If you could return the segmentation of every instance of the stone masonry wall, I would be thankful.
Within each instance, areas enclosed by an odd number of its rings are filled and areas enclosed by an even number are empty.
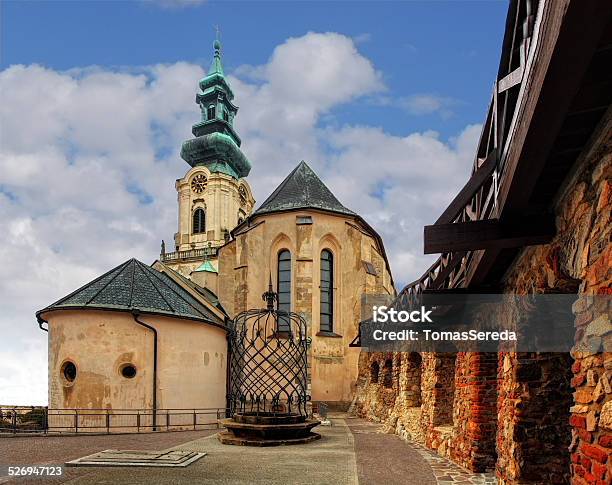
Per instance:
[[[525,354],[509,353],[500,355],[499,427],[497,443],[498,453],[497,474],[502,484],[571,483],[576,485],[612,483],[612,353],[593,350],[588,352],[573,351],[571,357],[567,354]],[[599,345],[603,340],[612,338],[612,329],[609,318],[609,299],[606,308],[597,308],[608,311],[594,321],[596,300],[588,295],[612,295],[612,225],[610,220],[612,187],[612,153],[609,133],[602,144],[597,145],[583,163],[583,169],[575,175],[557,206],[557,236],[550,244],[526,248],[519,256],[508,273],[505,282],[506,291],[522,294],[555,292],[560,293],[577,293],[577,301],[574,306],[577,342],[588,337],[590,343]]]
[[[611,346],[610,299],[603,303],[592,295],[612,295],[612,143],[609,131],[583,159],[581,168],[567,185],[555,208],[557,235],[550,244],[525,248],[514,261],[502,281],[504,292],[520,294],[555,293],[577,294],[574,309],[577,341],[589,341],[590,351],[575,348],[572,353],[531,353],[501,352],[497,354],[459,353],[452,355],[420,353],[420,401],[416,401],[416,389],[407,387],[407,382],[416,383],[414,369],[406,354],[387,355],[362,353],[356,408],[360,415],[386,424],[386,429],[408,439],[417,440],[474,472],[495,469],[499,485],[574,484],[612,485],[612,352],[603,352],[601,345]],[[399,364],[398,388],[386,389],[381,376],[388,358]],[[377,383],[371,380],[371,366],[375,363],[379,366]]]
[[[482,472],[492,470],[496,462],[495,436],[497,421],[497,353],[458,352],[457,357],[453,422],[454,421],[453,437],[450,443],[451,451],[450,455],[454,461],[475,472]]]

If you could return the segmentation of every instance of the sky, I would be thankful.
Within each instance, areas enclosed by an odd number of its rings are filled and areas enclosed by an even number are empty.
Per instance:
[[[253,168],[248,178],[257,200],[263,201],[300,160],[306,160],[344,205],[362,215],[383,237],[397,289],[420,276],[436,257],[423,255],[422,227],[433,222],[467,180],[496,75],[507,7],[506,1],[302,2],[221,2],[194,0],[126,1],[3,1],[0,5],[0,251],[0,404],[45,404],[47,400],[47,335],[36,326],[35,312],[132,256],[150,264],[158,257],[161,238],[170,242],[176,229],[177,207],[174,182],[190,168],[179,156],[181,142],[191,137],[191,125],[199,120],[199,109],[194,100],[198,82],[211,62],[216,25],[220,30],[225,70],[240,108],[235,124]]]

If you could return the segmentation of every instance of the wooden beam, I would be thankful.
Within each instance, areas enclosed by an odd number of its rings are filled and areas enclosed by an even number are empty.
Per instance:
[[[471,251],[481,249],[507,248],[549,243],[555,233],[554,217],[546,215],[517,218],[501,221],[496,219],[424,226],[424,253],[427,254],[457,251]]]
[[[470,202],[472,198],[492,173],[495,168],[497,161],[497,152],[494,148],[487,156],[483,163],[473,174],[465,185],[434,224],[447,224],[452,222],[455,218]]]
[[[500,182],[498,204],[501,214],[517,213],[527,208],[538,179],[542,173],[555,140],[568,113],[599,42],[612,15],[612,1],[559,1],[545,4],[545,18],[538,42],[538,54],[527,80],[529,87],[521,114],[521,119],[516,128],[506,162],[506,174]]]
[[[523,65],[521,65],[498,82],[498,93],[501,93],[509,89],[518,84],[522,81],[523,70]]]

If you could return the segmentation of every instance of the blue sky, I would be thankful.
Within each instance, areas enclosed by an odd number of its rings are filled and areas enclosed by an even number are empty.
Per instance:
[[[445,136],[454,134],[467,123],[479,123],[484,116],[497,67],[507,6],[505,1],[473,1],[333,2],[319,1],[297,2],[204,2],[189,6],[172,6],[175,2],[144,2],[130,1],[3,1],[1,66],[37,63],[59,70],[95,65],[106,66],[133,66],[187,61],[208,66],[215,24],[221,26],[226,68],[229,72],[241,65],[257,65],[265,63],[274,47],[290,37],[297,37],[310,32],[338,32],[355,39],[361,52],[383,72],[389,98],[382,107],[373,100],[340,107],[333,112],[339,122],[376,122],[393,134],[404,130],[435,129]],[[416,117],[407,115],[404,110],[392,108],[399,98],[416,93],[431,93],[447,100],[451,114],[441,117],[439,112]]]
[[[253,168],[247,179],[260,203],[302,159],[306,160],[344,205],[363,216],[382,236],[397,288],[419,277],[437,256],[423,254],[423,226],[435,220],[468,178],[497,68],[507,5],[506,1],[400,2],[203,2],[199,0],[6,2],[1,2],[0,118],[0,267],[0,333],[11,348],[0,345],[0,394],[5,404],[46,403],[47,336],[35,325],[35,312],[133,256],[149,264],[158,257],[161,238],[170,246],[178,218],[174,182],[190,168],[179,156],[180,144],[191,136],[191,125],[199,120],[199,109],[194,101],[198,82],[211,62],[214,25],[221,26],[225,69],[240,108],[235,124]]]

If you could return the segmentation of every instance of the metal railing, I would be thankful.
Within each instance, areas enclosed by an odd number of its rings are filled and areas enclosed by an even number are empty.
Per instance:
[[[218,253],[218,247],[204,247],[206,248],[193,249],[160,254],[160,258],[162,262],[169,262],[182,261],[197,260],[208,257],[216,257]]]
[[[88,433],[101,434],[155,432],[219,428],[218,420],[228,416],[228,410],[224,408],[166,409],[84,409],[80,408],[62,409],[50,409],[46,407],[26,406],[0,406],[0,434],[83,434]]]

